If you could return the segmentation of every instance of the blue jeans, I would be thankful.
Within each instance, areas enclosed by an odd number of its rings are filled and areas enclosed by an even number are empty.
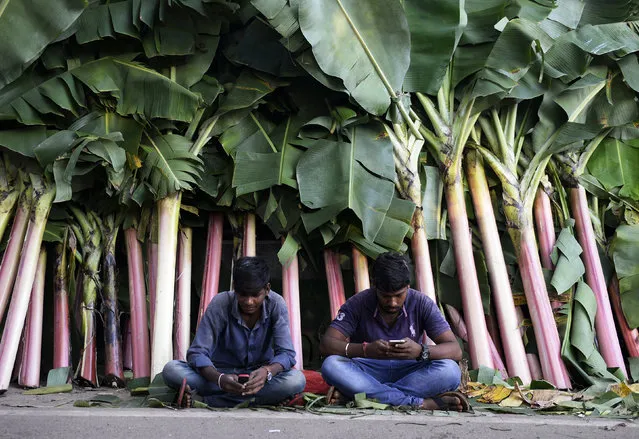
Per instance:
[[[183,378],[187,378],[187,384],[200,395],[204,397],[204,402],[213,407],[232,407],[243,402],[254,400],[254,404],[261,405],[271,405],[276,404],[294,395],[302,392],[306,383],[304,373],[294,369],[282,372],[276,375],[258,392],[254,395],[245,396],[228,393],[220,389],[216,383],[209,382],[185,361],[173,360],[166,364],[162,373],[163,379],[168,386],[177,389],[181,386]],[[233,374],[249,373],[253,370],[229,368],[217,368],[219,372]]]
[[[395,406],[403,405],[414,406],[420,406],[425,398],[429,398],[444,392],[454,390],[460,385],[461,372],[457,362],[448,359],[423,362],[413,360],[386,360],[362,358],[348,358],[336,355],[325,358],[321,369],[323,377],[327,383],[336,387],[341,393],[350,398],[359,393],[366,393],[367,397],[376,399],[380,402]]]

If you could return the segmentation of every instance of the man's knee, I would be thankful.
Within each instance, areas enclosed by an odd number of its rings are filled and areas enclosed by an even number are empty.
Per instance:
[[[288,394],[292,395],[303,392],[306,385],[306,379],[304,374],[300,371],[295,369],[291,369],[286,376],[286,380],[282,383],[286,390]]]
[[[321,372],[324,377],[332,375],[335,371],[339,369],[344,361],[344,357],[337,355],[331,355],[326,357],[323,362],[321,368]]]
[[[181,374],[180,371],[182,368],[182,362],[178,360],[171,360],[165,365],[162,371],[162,376],[165,383],[170,386],[173,384],[175,384]]]
[[[441,363],[438,373],[438,378],[444,383],[452,390],[456,389],[460,385],[461,379],[461,371],[459,366],[457,362],[453,360],[447,359],[442,360],[435,360]]]

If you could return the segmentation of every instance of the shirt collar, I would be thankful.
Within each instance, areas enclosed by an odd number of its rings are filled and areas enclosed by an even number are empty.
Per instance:
[[[402,313],[404,317],[408,317],[408,315],[405,304],[403,304],[402,309]],[[374,310],[373,317],[375,318],[377,317],[379,312],[379,308],[376,306]]]

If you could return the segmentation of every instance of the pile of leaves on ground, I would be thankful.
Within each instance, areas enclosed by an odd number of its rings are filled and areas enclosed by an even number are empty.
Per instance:
[[[546,381],[534,381],[526,388],[515,378],[503,380],[499,372],[488,368],[482,368],[464,373],[460,389],[468,398],[475,413],[492,412],[531,415],[537,414],[591,416],[622,418],[639,417],[639,381],[632,384],[601,381],[576,391],[558,390]],[[361,416],[375,414],[432,414],[433,412],[413,409],[409,407],[394,407],[366,398],[365,394],[355,395],[354,399],[343,405],[328,405],[325,395],[307,392],[299,397],[278,406],[251,406],[249,401],[232,408],[222,409],[209,407],[201,401],[194,401],[194,408],[226,411],[244,408],[283,411],[302,411],[317,414],[335,414],[351,416]],[[129,393],[122,397],[109,393],[92,394],[90,398],[75,400],[74,407],[142,408],[147,407],[177,410],[176,404],[177,392],[165,384],[159,374],[152,382],[147,378],[130,379],[127,383]],[[68,370],[63,368],[52,370],[49,374],[46,387],[25,391],[24,394],[39,394],[71,392],[74,386],[66,382]],[[436,412],[439,414],[458,415],[450,412]],[[639,367],[635,367],[633,371],[636,379]]]

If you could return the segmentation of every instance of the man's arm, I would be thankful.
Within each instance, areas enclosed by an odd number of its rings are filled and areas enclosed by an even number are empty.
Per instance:
[[[338,355],[345,356],[350,358],[354,357],[377,358],[388,358],[392,348],[386,340],[379,340],[369,343],[352,343],[348,342],[348,337],[333,327],[329,327],[322,338],[320,345],[320,352],[324,355]]]
[[[462,352],[456,338],[451,330],[447,330],[432,339],[437,344],[429,346],[429,360],[448,359],[459,361],[462,357]],[[422,350],[422,345],[410,339],[406,339],[406,341],[391,348],[391,357],[399,359],[417,359],[421,356]]]

